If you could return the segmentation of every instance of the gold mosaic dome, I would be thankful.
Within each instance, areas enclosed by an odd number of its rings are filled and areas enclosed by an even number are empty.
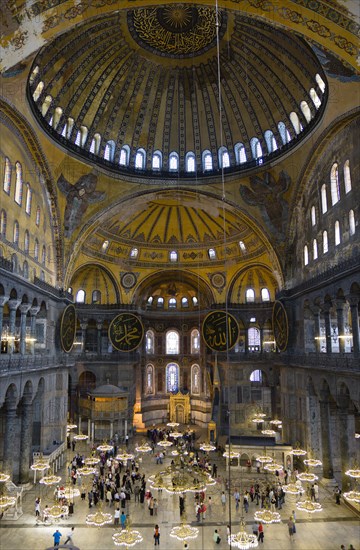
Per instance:
[[[254,17],[228,10],[188,4],[172,4],[118,11],[88,20],[53,39],[40,50],[34,61],[28,82],[28,97],[34,113],[45,131],[56,141],[75,155],[131,179],[182,179],[185,184],[200,184],[213,175],[247,170],[277,159],[307,137],[322,116],[327,98],[326,78],[313,51],[303,39]]]

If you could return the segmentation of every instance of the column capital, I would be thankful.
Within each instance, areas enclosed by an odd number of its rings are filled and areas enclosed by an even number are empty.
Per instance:
[[[37,314],[40,310],[40,306],[31,306],[30,311],[30,315],[33,316],[37,315]]]
[[[96,326],[97,330],[101,330],[103,327],[103,323],[102,319],[100,322],[99,320],[96,322]]]
[[[30,310],[31,306],[31,304],[23,303],[21,304],[20,304],[19,308],[22,315],[26,315],[29,310]]]
[[[310,308],[311,312],[316,316],[320,315],[320,314],[322,310],[322,308],[320,306],[316,305],[311,305]]]
[[[355,306],[357,307],[359,303],[360,297],[356,294],[350,294],[346,296],[346,299],[350,305],[350,306],[354,307]]]
[[[12,310],[16,310],[21,303],[21,301],[17,299],[13,298],[12,298],[8,300],[9,309]]]
[[[7,303],[9,299],[9,297],[7,296],[2,295],[1,297],[0,295],[0,307],[4,306]]]
[[[346,304],[346,303],[345,299],[337,299],[332,302],[337,310],[343,310]]]

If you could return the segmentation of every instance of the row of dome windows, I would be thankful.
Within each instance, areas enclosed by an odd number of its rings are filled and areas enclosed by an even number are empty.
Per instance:
[[[88,146],[89,131],[85,124],[75,129],[75,121],[72,117],[64,118],[63,110],[60,106],[52,107],[53,99],[49,94],[39,106],[43,117],[45,118],[51,106],[53,114],[48,119],[48,124],[58,132],[64,138],[70,140],[80,147],[85,148],[91,153],[100,156],[105,160],[126,167],[130,167],[130,156],[131,150],[129,145],[125,145],[117,152],[115,140],[108,140],[103,145],[101,134],[95,132]],[[274,133],[270,130],[264,131],[264,140],[268,152],[264,152],[260,140],[256,137],[250,138],[250,152],[247,152],[244,143],[236,143],[234,147],[235,164],[240,165],[252,160],[258,160],[260,165],[263,157],[276,151],[280,147],[289,143],[292,139],[289,130],[281,120],[278,124],[278,130],[282,143],[277,143]],[[145,170],[147,166],[147,154],[144,148],[138,148],[135,154],[134,163],[134,168],[138,170]],[[222,146],[218,151],[218,163],[220,169],[231,168],[231,163],[230,155],[226,147]],[[213,154],[208,150],[203,150],[202,155],[202,170],[205,172],[214,170]],[[195,152],[189,151],[185,157],[185,171],[190,174],[197,171]],[[162,151],[158,150],[152,154],[151,167],[152,171],[160,171],[164,168]],[[178,172],[180,168],[179,156],[176,151],[172,151],[169,156],[168,167],[169,172]],[[288,115],[296,135],[300,134],[304,128],[297,113],[293,111]],[[299,106],[303,116],[307,123],[311,122],[313,115],[309,105],[306,101],[302,101]],[[311,87],[309,94],[316,110],[321,106],[321,100],[315,89]],[[44,82],[40,80],[33,93],[33,100],[37,103],[42,96]],[[319,74],[315,74],[316,83],[323,94],[325,90],[325,83]],[[29,81],[33,82],[40,69],[36,66]],[[251,154],[252,159],[247,157]]]
[[[339,177],[339,168],[338,163],[333,163],[330,173],[330,183],[331,205],[333,206],[339,202],[341,198],[342,192],[341,193],[342,183]],[[343,182],[345,195],[349,193],[352,189],[350,165],[349,160],[346,160],[343,167]],[[328,188],[326,184],[323,184],[321,188],[321,209],[323,215],[328,211]],[[317,222],[315,205],[313,205],[310,210],[311,224],[314,228]]]
[[[349,220],[349,236],[355,235],[356,225],[354,211],[350,210],[348,218]],[[341,241],[341,237],[340,222],[336,219],[334,230],[334,242],[335,246],[340,245]],[[322,236],[322,250],[323,254],[327,253],[329,249],[329,244],[328,231],[324,230]],[[318,260],[318,243],[315,237],[312,242],[312,256],[313,260]],[[304,266],[308,265],[309,261],[309,246],[306,244],[304,247]]]
[[[15,183],[14,200],[17,205],[22,206],[23,198],[23,187],[24,187],[22,171],[22,166],[20,162],[16,160],[15,167]],[[12,166],[8,157],[5,157],[3,184],[3,190],[7,195],[11,195],[12,171]],[[30,184],[26,183],[25,213],[29,216],[31,215],[32,203],[32,190]],[[40,226],[40,219],[41,213],[40,206],[37,206],[35,217],[35,222],[37,226]]]
[[[175,250],[171,250],[169,253],[169,262],[178,262],[178,252]],[[217,256],[216,250],[213,248],[208,248],[208,255],[210,260],[216,260]],[[139,256],[139,249],[135,247],[130,249],[130,258],[135,259]],[[108,251],[110,244],[110,240],[105,240],[101,246],[101,250],[104,254]],[[239,247],[241,252],[244,253],[246,252],[246,246],[243,241],[239,241]]]
[[[7,215],[6,211],[2,208],[0,215],[0,235],[2,239],[6,239],[7,225]],[[20,229],[19,222],[15,219],[13,226],[12,242],[15,246],[19,247],[19,239]],[[30,235],[28,230],[25,230],[24,237],[23,246],[23,250],[25,254],[30,254]],[[34,247],[33,256],[34,260],[39,261],[40,255],[40,246],[39,242],[37,238],[35,238],[34,243]],[[41,262],[44,266],[46,263],[47,255],[46,250],[46,246],[42,244],[41,253]]]

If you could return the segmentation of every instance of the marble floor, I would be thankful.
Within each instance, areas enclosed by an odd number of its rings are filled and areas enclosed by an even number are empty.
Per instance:
[[[340,506],[336,505],[331,489],[320,484],[320,501],[324,510],[314,515],[296,511],[297,532],[292,541],[288,538],[287,520],[295,507],[295,499],[288,496],[281,512],[282,523],[264,526],[264,543],[259,545],[265,550],[288,550],[293,548],[299,550],[339,550],[342,544],[348,549],[351,543],[355,550],[360,550],[360,525],[359,516],[342,502]],[[23,515],[14,522],[3,518],[0,522],[0,550],[44,550],[52,547],[54,530],[59,529],[62,534],[61,544],[63,544],[70,529],[74,527],[73,545],[82,550],[108,550],[116,548],[112,538],[116,528],[112,524],[99,528],[86,526],[85,518],[89,511],[87,503],[79,498],[75,500],[74,513],[68,518],[51,525],[36,524],[34,509],[35,498],[40,494],[43,506],[53,503],[53,489],[41,488],[39,483],[26,492],[23,503]],[[197,524],[194,509],[194,498],[190,493],[186,498],[186,508],[187,522],[199,528],[198,538],[188,541],[188,550],[211,550],[217,548],[229,548],[226,538],[226,527],[231,516],[232,533],[239,531],[242,511],[236,511],[233,498],[227,500],[225,511],[221,503],[220,496],[225,487],[225,459],[216,456],[210,459],[218,465],[217,484],[208,488],[207,495],[212,497],[211,510],[207,511],[205,519]],[[146,550],[154,547],[153,530],[156,522],[160,527],[160,547],[164,550],[183,550],[185,544],[169,536],[171,529],[180,523],[178,496],[169,495],[164,491],[158,497],[159,503],[158,516],[150,516],[147,505],[130,501],[127,510],[133,528],[141,532],[143,541],[135,546],[135,550]],[[259,477],[255,473],[241,472],[237,470],[231,472],[231,484],[246,487]],[[156,465],[154,455],[144,455],[141,470],[150,475],[164,466]],[[244,517],[249,534],[257,506],[250,502],[249,512]],[[213,533],[216,528],[222,540],[219,545],[213,542]],[[103,506],[104,511],[114,512],[114,507]],[[68,462],[74,454],[68,450]],[[85,452],[86,445],[84,445],[78,452]],[[165,466],[171,459],[165,458]],[[232,505],[229,512],[229,500]],[[72,548],[69,544],[63,548]],[[65,466],[63,473],[65,481]]]

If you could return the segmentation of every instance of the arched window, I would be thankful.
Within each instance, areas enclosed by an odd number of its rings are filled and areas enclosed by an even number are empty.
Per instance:
[[[4,239],[6,236],[7,218],[7,216],[6,211],[2,209],[1,211],[0,220],[0,234]]]
[[[153,302],[153,296],[149,296],[147,300],[147,305],[151,306]]]
[[[185,160],[186,172],[193,173],[196,171],[196,161],[195,154],[192,152],[188,152],[186,155]]]
[[[196,354],[200,352],[200,334],[198,329],[193,329],[191,332],[191,354]]]
[[[351,191],[352,186],[351,181],[351,177],[349,160],[346,160],[345,164],[344,165],[344,174],[345,192],[346,194]]]
[[[251,149],[253,158],[256,159],[260,159],[258,158],[262,157],[262,150],[260,142],[258,138],[254,137],[250,140]]]
[[[152,330],[148,330],[146,333],[145,344],[145,350],[147,354],[154,354],[154,348],[155,336],[153,331]]]
[[[74,119],[70,117],[69,117],[64,125],[63,129],[62,130],[61,135],[67,139],[70,139],[71,135],[74,125]]]
[[[306,244],[304,247],[304,264],[305,266],[308,265],[309,261],[309,258],[308,247]]]
[[[179,354],[179,335],[177,331],[171,330],[166,333],[166,354]]]
[[[60,107],[56,107],[54,113],[53,119],[52,126],[56,129],[60,121],[61,117],[63,113],[63,109]]]
[[[26,195],[25,210],[26,214],[31,215],[31,209],[32,195],[32,191],[30,186],[28,182],[26,185],[26,189],[27,187]]]
[[[13,272],[15,272],[16,273],[18,269],[18,261],[16,253],[11,256],[12,268],[13,266]]]
[[[138,169],[142,170],[145,169],[146,161],[146,153],[144,149],[138,149],[135,156],[135,168]]]
[[[215,249],[211,248],[208,251],[209,259],[212,260],[216,259],[216,253]]]
[[[40,81],[37,86],[34,92],[33,93],[33,98],[35,102],[37,102],[43,90],[44,86],[44,82]]]
[[[85,291],[83,289],[79,289],[76,295],[76,300],[75,298],[76,303],[85,303]]]
[[[159,298],[158,296],[157,303],[157,307],[159,308],[163,308],[164,304],[164,298],[160,296]]]
[[[160,171],[162,167],[162,155],[160,151],[155,151],[152,158],[152,168],[153,170]]]
[[[136,248],[132,248],[130,252],[130,258],[135,259],[138,257],[139,250]]]
[[[146,370],[146,393],[149,394],[153,394],[154,392],[154,369],[153,365],[147,365]]]
[[[289,117],[294,129],[296,134],[299,134],[302,130],[303,129],[298,116],[296,112],[294,112],[294,111],[290,113]]]
[[[321,188],[321,196],[322,212],[324,215],[327,211],[327,197],[326,184],[323,184]]]
[[[15,202],[19,205],[23,204],[22,203],[23,184],[22,177],[22,167],[20,163],[21,162],[16,162],[16,172],[15,193]]]
[[[27,230],[25,230],[24,237],[24,251],[27,255],[29,252],[30,242],[29,231]]]
[[[35,222],[38,227],[40,226],[40,212],[41,214],[40,206],[37,206]]]
[[[109,161],[113,162],[115,153],[115,142],[112,140],[111,140],[106,143],[104,151],[104,159]]]
[[[101,136],[99,133],[95,133],[91,142],[90,149],[90,153],[92,153],[98,155],[100,149],[101,141]]]
[[[316,109],[320,109],[319,108],[321,105],[321,101],[319,97],[314,88],[311,88],[309,92],[309,94],[313,102]]]
[[[270,130],[266,130],[264,134],[264,136],[266,143],[269,154],[277,150],[277,145],[273,132]]]
[[[100,304],[101,302],[101,291],[99,290],[93,290],[92,295],[92,304],[96,304],[96,303]]]
[[[108,240],[104,240],[101,247],[101,251],[104,253],[106,253],[109,247],[109,242]]]
[[[11,184],[11,165],[10,161],[8,157],[5,157],[4,177],[3,186],[4,191],[8,194],[10,194]]]
[[[324,81],[320,75],[318,74],[316,74],[315,79],[319,87],[322,92],[323,93],[324,93],[326,86]]]
[[[169,156],[169,171],[178,171],[179,167],[179,157],[177,153],[175,152],[171,152]]]
[[[169,256],[169,260],[172,262],[177,262],[178,258],[178,254],[175,250],[171,250],[173,251],[170,251]]]
[[[40,275],[40,279],[41,281],[45,281],[45,274],[44,270],[41,270]]]
[[[278,128],[281,139],[283,144],[286,144],[290,142],[291,141],[291,137],[289,132],[284,122],[282,121],[281,120],[278,124]]]
[[[323,252],[324,254],[328,252],[328,234],[326,230],[324,231],[323,232]]]
[[[23,264],[23,274],[24,278],[28,279],[29,277],[29,271],[28,262],[25,260]]]
[[[246,251],[246,246],[244,242],[243,241],[239,241],[239,245],[241,252],[245,253]]]
[[[264,302],[269,302],[270,300],[270,293],[268,289],[266,288],[262,288],[261,291],[261,301]]]
[[[349,212],[349,232],[350,236],[354,235],[355,233],[355,219],[354,212],[355,211],[351,210]]]
[[[313,258],[315,261],[318,257],[318,249],[317,240],[315,239],[313,239]]]
[[[312,226],[315,226],[316,224],[316,213],[315,206],[312,206],[311,209],[311,222]]]
[[[246,303],[251,303],[255,301],[255,293],[254,289],[250,288],[249,287],[246,291],[245,295],[245,299]]]
[[[260,341],[260,331],[258,328],[254,327],[250,327],[248,330],[248,347],[249,351],[260,351],[261,342]]]
[[[213,160],[210,151],[206,150],[205,150],[202,155],[202,159],[203,169],[204,171],[208,171],[213,169]]]
[[[80,126],[80,131],[79,129],[76,135],[75,144],[76,145],[82,147],[84,147],[87,139],[88,133],[88,128],[85,126]]]
[[[46,96],[43,102],[41,109],[42,116],[45,117],[50,107],[53,100],[51,96],[49,95],[47,96]]]
[[[196,364],[191,366],[191,393],[194,394],[199,395],[201,390],[200,387],[200,369],[199,365]]]
[[[336,220],[335,223],[335,246],[339,245],[341,241],[340,228],[340,224],[338,220]]]
[[[335,205],[340,199],[340,191],[339,180],[338,165],[339,164],[335,163],[332,166],[330,176],[331,189],[331,193],[332,205]]]
[[[182,297],[181,302],[181,307],[185,308],[189,307],[188,298],[186,297]]]
[[[34,258],[37,262],[39,258],[39,243],[37,238],[35,238],[34,249]]]
[[[303,114],[307,122],[310,122],[312,117],[311,111],[307,102],[306,101],[302,101],[300,104],[300,107]]]
[[[167,365],[166,370],[166,386],[167,392],[170,392],[177,393],[179,389],[179,369],[178,365],[174,363],[171,363]]]
[[[258,369],[251,372],[249,380],[252,382],[259,383],[262,383],[262,371]]]
[[[230,157],[228,151],[225,147],[220,147],[219,150],[219,167],[224,169],[230,167]]]
[[[119,165],[124,166],[128,166],[129,164],[130,153],[130,149],[128,145],[123,145],[123,146],[120,151],[119,161]],[[140,161],[141,167],[142,165],[142,158]]]
[[[234,147],[235,158],[236,164],[240,164],[248,162],[247,161],[246,150],[244,144],[242,143],[236,143]]]
[[[195,296],[193,296],[192,299],[193,305],[196,306],[198,305],[198,298]]]
[[[177,302],[176,298],[172,297],[171,297],[168,302],[168,308],[171,309],[176,309],[177,307]]]
[[[16,221],[14,222],[13,231],[13,242],[16,246],[17,245],[19,244],[19,225],[18,221]]]
[[[46,249],[45,245],[43,245],[42,250],[42,257],[41,261],[44,266],[46,263]]]

